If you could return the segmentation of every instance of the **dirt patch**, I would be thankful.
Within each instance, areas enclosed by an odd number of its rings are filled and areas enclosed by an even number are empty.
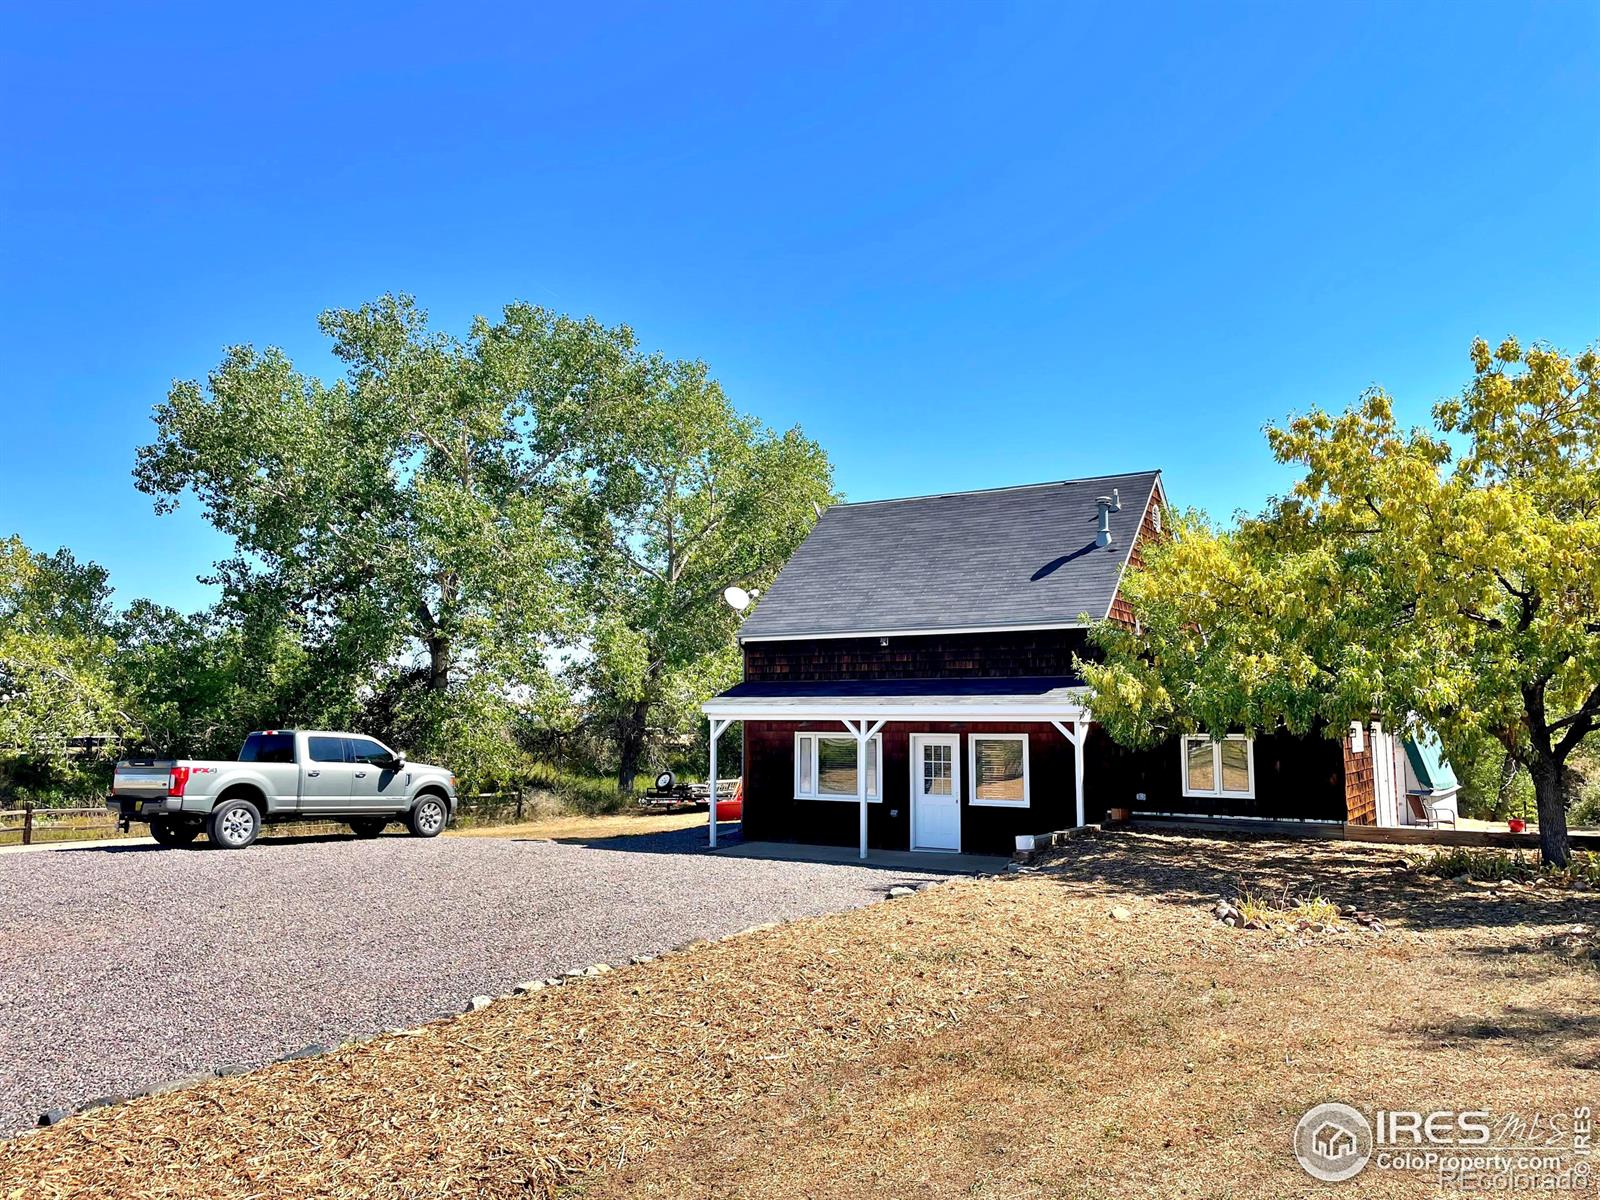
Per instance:
[[[59,1128],[0,1145],[0,1196],[22,1186],[28,1196],[522,1196],[572,1188],[590,1196],[1286,1196],[1312,1190],[1288,1151],[1299,1113],[1325,1099],[1400,1107],[1469,1105],[1542,1111],[1591,1100],[1600,1053],[1600,972],[1556,949],[1560,930],[1596,919],[1588,897],[1493,897],[1405,872],[1399,854],[1338,844],[1238,842],[1130,835],[1077,842],[1040,874],[941,885],[905,900],[763,930],[372,1043],[72,1119]],[[1243,885],[1313,891],[1382,915],[1386,930],[1312,940],[1220,925],[1211,908]],[[1367,1172],[1361,1195],[1433,1193],[1430,1181]]]

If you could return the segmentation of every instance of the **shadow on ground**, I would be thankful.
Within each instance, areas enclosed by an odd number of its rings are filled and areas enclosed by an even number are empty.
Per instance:
[[[1600,896],[1553,887],[1474,886],[1416,872],[1411,857],[1392,848],[1360,846],[1346,842],[1259,840],[1237,836],[1195,836],[1111,831],[1076,840],[1041,864],[1040,873],[1075,891],[1124,891],[1164,904],[1194,906],[1247,892],[1270,895],[1314,895],[1374,912],[1389,926],[1422,931],[1522,929],[1532,939],[1552,930],[1594,921],[1600,913]]]

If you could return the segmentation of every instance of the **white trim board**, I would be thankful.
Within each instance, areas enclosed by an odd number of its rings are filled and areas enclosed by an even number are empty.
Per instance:
[[[1024,624],[878,630],[750,635],[740,635],[739,642],[776,642],[830,640],[852,638],[932,636],[946,634],[1021,632],[1086,629],[1091,628],[1089,623],[1074,621]]]
[[[1127,550],[1119,566],[1116,581],[1103,619],[1109,621],[1131,559],[1131,554],[1142,534],[1144,522],[1152,507],[1156,505],[1158,494],[1161,498],[1161,507],[1165,507],[1165,499],[1160,470],[1158,470],[1152,484],[1151,490]]]
[[[898,721],[929,720],[952,721],[1021,721],[1047,723],[1056,720],[1067,722],[1092,720],[1088,708],[1082,704],[1040,703],[1004,705],[989,703],[910,703],[868,699],[851,701],[783,700],[776,701],[744,700],[721,701],[713,699],[704,703],[700,709],[705,715],[735,720],[797,721],[861,719],[865,718]]]

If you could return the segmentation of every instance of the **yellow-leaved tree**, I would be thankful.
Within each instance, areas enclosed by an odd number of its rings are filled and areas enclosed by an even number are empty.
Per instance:
[[[1349,721],[1379,717],[1397,729],[1420,721],[1435,728],[1449,750],[1493,736],[1530,773],[1535,787],[1543,858],[1556,866],[1569,862],[1566,810],[1573,797],[1570,757],[1600,726],[1600,357],[1593,348],[1575,356],[1509,339],[1493,350],[1480,339],[1472,347],[1473,378],[1460,396],[1435,405],[1433,430],[1399,427],[1388,395],[1374,390],[1340,416],[1316,410],[1267,431],[1276,459],[1304,469],[1294,488],[1233,530],[1218,530],[1196,513],[1176,517],[1123,585],[1139,621],[1132,629],[1105,624],[1096,635],[1104,660],[1082,664],[1096,692],[1095,713],[1115,737],[1138,745],[1180,731],[1340,729]]]

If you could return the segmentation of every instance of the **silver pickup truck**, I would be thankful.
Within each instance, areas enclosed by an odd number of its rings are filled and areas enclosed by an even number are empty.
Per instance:
[[[249,733],[236,761],[134,759],[117,763],[107,807],[127,826],[132,821],[148,822],[152,836],[163,846],[188,845],[204,830],[215,846],[240,850],[256,840],[264,823],[297,820],[333,820],[347,822],[358,837],[376,838],[390,821],[403,821],[415,837],[436,837],[454,817],[457,805],[454,776],[444,768],[409,762],[373,738],[353,733],[298,730],[272,730]]]

